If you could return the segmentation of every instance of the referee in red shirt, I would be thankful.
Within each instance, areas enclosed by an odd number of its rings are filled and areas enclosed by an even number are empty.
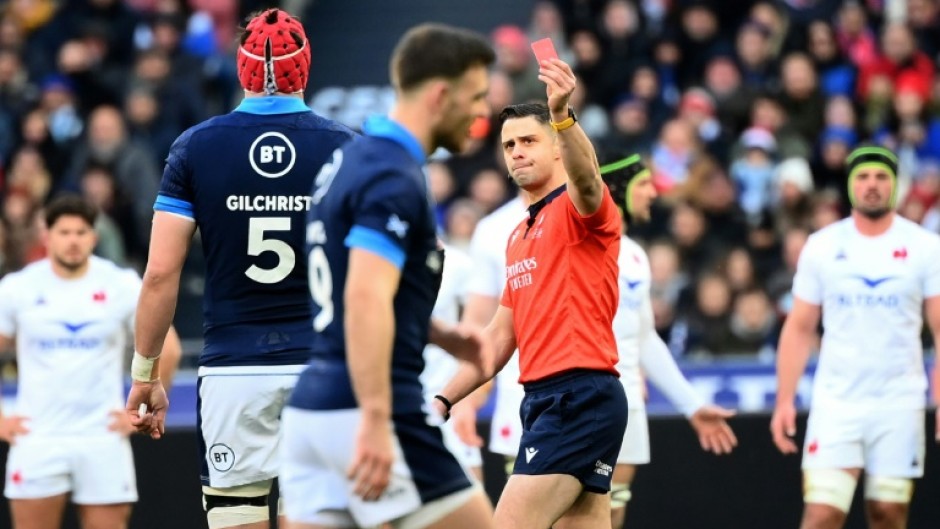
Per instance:
[[[496,508],[496,527],[542,529],[553,525],[584,528],[609,527],[610,507],[608,492],[627,421],[627,401],[615,367],[618,356],[611,325],[618,304],[618,260],[622,217],[601,178],[594,149],[567,103],[577,81],[570,67],[561,60],[541,61],[539,77],[547,86],[548,104],[520,104],[507,107],[500,113],[502,150],[512,178],[527,197],[529,215],[509,236],[506,265],[507,281],[500,307],[483,335],[494,349],[495,372],[502,368],[518,345],[521,377],[526,393],[521,410],[523,432],[515,467]],[[434,403],[445,416],[452,405],[485,382],[471,369],[461,370]]]

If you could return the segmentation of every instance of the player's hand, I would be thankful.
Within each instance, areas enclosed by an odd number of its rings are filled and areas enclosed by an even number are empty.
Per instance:
[[[563,114],[567,118],[568,101],[576,86],[576,77],[568,64],[559,59],[541,60],[538,78],[546,84],[547,104],[552,114]]]
[[[27,434],[29,431],[24,424],[28,419],[25,417],[13,415],[0,417],[0,440],[8,443],[12,445],[15,444],[15,438],[19,435]]]
[[[717,455],[730,454],[737,445],[736,437],[726,420],[734,416],[735,412],[718,406],[706,405],[698,409],[690,418],[690,422],[698,436],[702,449]]]
[[[793,439],[796,434],[796,410],[793,403],[781,403],[777,402],[771,421],[770,429],[774,443],[780,452],[784,454],[794,454],[799,452],[798,447]]]
[[[125,410],[114,410],[110,412],[111,421],[108,426],[109,430],[120,434],[124,436],[128,436],[136,431],[136,427],[132,424],[130,415]]]
[[[164,387],[159,379],[149,382],[133,381],[129,392],[125,411],[128,415],[132,424],[138,433],[150,435],[154,439],[159,439],[163,436],[165,429],[165,418],[169,403]],[[141,403],[146,405],[146,411],[142,416],[139,412]]]
[[[469,446],[478,448],[483,446],[483,440],[479,435],[477,428],[477,414],[473,404],[464,399],[453,406],[451,413],[451,421],[455,433],[462,442]]]
[[[460,324],[455,327],[455,331],[460,338],[460,347],[451,352],[457,359],[467,362],[480,372],[481,375],[486,378],[491,378],[494,368],[495,356],[488,340],[486,340],[481,329],[475,326],[466,324]]]
[[[355,494],[361,497],[366,501],[375,501],[382,495],[389,483],[393,456],[391,422],[388,417],[378,417],[365,412],[360,422],[356,438],[352,461],[347,471],[348,477],[353,481]]]

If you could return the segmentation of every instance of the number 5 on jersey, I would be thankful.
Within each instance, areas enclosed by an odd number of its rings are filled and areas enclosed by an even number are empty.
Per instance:
[[[282,281],[291,273],[296,263],[296,257],[293,249],[284,241],[271,238],[265,238],[265,232],[272,231],[282,231],[289,232],[291,228],[291,219],[287,217],[253,217],[249,219],[248,255],[257,256],[268,251],[274,252],[278,257],[278,262],[273,268],[267,269],[252,264],[244,273],[247,277],[257,282],[265,284],[272,284]],[[338,148],[333,154],[331,161],[325,164],[315,179],[317,190],[312,198],[314,204],[318,203],[329,189],[331,183],[342,162],[342,151]]]
[[[273,268],[267,269],[252,264],[244,273],[247,277],[259,283],[268,284],[278,283],[286,278],[294,268],[296,261],[296,257],[294,251],[289,244],[281,240],[265,237],[265,233],[275,231],[289,232],[291,228],[291,219],[287,217],[253,217],[249,219],[248,244],[247,254],[251,256],[257,256],[265,252],[274,252],[278,258],[278,262]]]

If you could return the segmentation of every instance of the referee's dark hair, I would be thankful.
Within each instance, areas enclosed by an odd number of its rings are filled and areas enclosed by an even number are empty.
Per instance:
[[[546,125],[550,123],[551,118],[548,106],[544,103],[538,103],[520,103],[507,106],[499,113],[498,118],[499,123],[502,124],[511,119],[522,118],[532,116],[541,124]]]
[[[473,31],[435,23],[429,23],[416,26],[407,32],[397,44],[391,57],[390,70],[392,83],[400,92],[406,92],[431,79],[442,78],[451,80],[459,78],[470,68],[478,65],[486,67],[495,62],[495,53],[485,37]]]
[[[94,227],[97,218],[98,212],[97,208],[77,194],[62,194],[53,199],[45,208],[45,221],[47,228],[51,228],[60,217],[65,216],[77,216],[84,220],[89,226]]]

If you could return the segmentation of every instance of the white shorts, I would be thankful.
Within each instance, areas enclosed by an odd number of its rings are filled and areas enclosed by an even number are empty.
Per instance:
[[[138,498],[132,450],[129,440],[124,436],[108,433],[94,436],[45,437],[37,438],[26,435],[18,437],[15,444],[10,447],[6,469],[5,496],[10,499],[40,499],[71,492],[73,503],[91,505],[122,504],[136,502]]]
[[[648,420],[646,412],[644,408],[630,408],[628,412],[628,420],[623,442],[617,458],[617,464],[641,465],[650,463],[650,446]]]
[[[455,432],[451,422],[446,422],[440,426],[445,445],[463,467],[468,470],[482,467],[482,458],[480,448],[470,446],[463,442]]]
[[[200,436],[200,455],[202,459],[201,477],[203,485],[218,488],[225,488],[255,483],[276,477],[278,472],[277,455],[282,410],[304,366],[239,366],[235,367],[199,367],[197,424]]]
[[[335,527],[370,527],[405,518],[420,517],[425,520],[438,520],[468,501],[475,488],[466,472],[445,447],[438,427],[428,425],[422,413],[406,419],[395,415],[393,425],[395,454],[388,488],[378,500],[366,502],[354,493],[354,483],[347,478],[347,470],[352,458],[361,413],[358,409],[346,410],[314,411],[290,407],[284,410],[281,448],[280,491],[287,519],[296,522]]]
[[[495,381],[496,389],[495,404],[491,424],[488,448],[490,452],[510,457],[517,457],[522,433],[522,426],[520,414],[521,403],[525,395],[523,387],[519,382],[518,352],[515,352],[503,370],[498,373]]]
[[[811,409],[803,448],[802,469],[825,468],[829,469],[862,468],[868,475],[899,478],[917,478],[923,476],[925,449],[925,411],[920,409],[873,410]]]

